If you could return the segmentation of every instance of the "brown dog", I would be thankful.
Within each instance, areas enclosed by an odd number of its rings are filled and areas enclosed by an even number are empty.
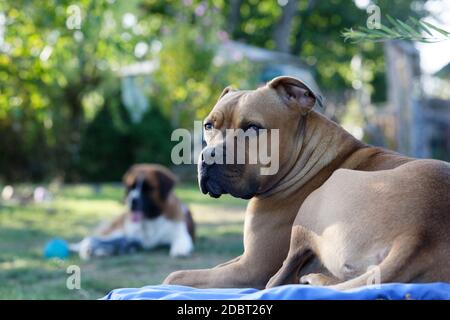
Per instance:
[[[144,249],[150,249],[160,245],[170,245],[170,256],[187,256],[192,252],[195,235],[194,222],[190,212],[172,192],[177,180],[174,174],[161,165],[151,164],[138,164],[131,167],[124,175],[123,182],[126,189],[127,212],[121,215],[114,220],[100,227],[94,236],[84,239],[79,245],[79,253],[82,258],[88,258],[96,256],[113,254],[120,250],[124,251],[129,246],[135,244]]]
[[[341,283],[335,288],[344,289],[364,285],[372,274],[367,269],[374,265],[378,267],[382,282],[403,281],[450,281],[450,166],[444,162],[432,160],[417,160],[364,144],[356,139],[338,125],[311,109],[320,99],[304,82],[288,77],[277,77],[263,87],[253,91],[237,91],[226,89],[205,121],[205,137],[208,147],[221,147],[229,142],[229,137],[220,138],[227,128],[253,129],[258,128],[279,129],[280,170],[273,176],[260,175],[261,164],[247,165],[199,165],[199,179],[202,190],[216,197],[225,192],[237,197],[251,198],[246,212],[244,231],[244,252],[242,256],[211,269],[172,272],[164,282],[202,287],[249,287],[264,288],[270,278],[269,287],[289,283],[299,283],[299,274],[303,275],[301,282],[322,285]]]

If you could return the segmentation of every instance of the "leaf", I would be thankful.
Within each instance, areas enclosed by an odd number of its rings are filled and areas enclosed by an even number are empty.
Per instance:
[[[425,21],[421,21],[430,28],[435,30],[445,36],[448,37],[450,36],[450,32],[447,31],[440,28],[429,23]]]
[[[387,33],[388,34],[392,35],[390,36],[394,36],[396,37],[400,36],[400,34],[394,30],[391,29],[382,24],[380,25],[380,29]]]
[[[357,41],[358,37],[361,41],[366,35],[366,34],[360,31],[353,30],[352,28],[348,29],[344,29],[344,32],[343,30],[342,34],[344,37],[344,41],[350,40]]]
[[[433,35],[423,22],[415,18],[410,16],[409,19],[415,23],[421,30],[425,31],[428,35],[433,36]]]
[[[413,35],[416,36],[421,37],[421,35],[419,31],[413,29],[412,27],[398,19],[397,20],[397,21],[402,27],[405,31],[407,33],[409,33],[409,35]]]
[[[429,43],[442,41],[450,38],[450,33],[431,24],[424,21],[422,21],[410,16],[407,20],[409,23],[399,20],[387,15],[386,17],[392,26],[391,27],[381,24],[379,29],[370,29],[366,27],[361,27],[356,30],[350,29],[346,29],[342,34],[347,42],[349,39],[355,42],[360,42],[365,40],[382,41],[400,39],[424,42]],[[443,39],[439,39],[434,36],[430,29],[437,31],[446,37]],[[426,33],[430,38],[423,35],[422,31]]]
[[[386,17],[390,23],[391,23],[393,27],[397,29],[397,31],[401,30],[402,29],[401,27],[396,20],[397,19],[392,18],[390,15],[386,15]]]

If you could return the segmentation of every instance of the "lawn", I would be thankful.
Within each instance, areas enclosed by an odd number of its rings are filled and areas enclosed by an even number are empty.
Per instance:
[[[88,234],[102,220],[112,218],[124,210],[122,188],[118,185],[106,184],[96,188],[90,185],[81,185],[65,186],[54,190],[54,198],[50,203],[21,205],[8,203],[0,203],[0,299],[98,299],[112,289],[122,287],[138,287],[159,283],[172,271],[187,268],[201,268],[210,267],[239,255],[242,251],[242,223],[246,202],[226,196],[216,200],[203,195],[195,185],[182,185],[177,188],[176,193],[190,208],[198,224],[196,250],[192,257],[183,259],[173,259],[168,256],[168,248],[161,248],[151,251],[130,255],[118,256],[88,261],[83,261],[73,255],[67,260],[45,260],[42,255],[43,249],[48,240],[56,237],[65,239],[70,242],[79,240]],[[66,286],[67,275],[66,270],[69,265],[79,265],[81,272],[81,289],[68,290]]]

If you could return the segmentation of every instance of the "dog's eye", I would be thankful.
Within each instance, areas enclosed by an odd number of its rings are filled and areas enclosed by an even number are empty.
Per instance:
[[[204,124],[204,128],[205,130],[209,130],[213,129],[213,124],[209,122]]]

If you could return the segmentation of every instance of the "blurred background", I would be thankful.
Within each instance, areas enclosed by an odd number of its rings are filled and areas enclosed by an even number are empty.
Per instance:
[[[423,18],[446,30],[450,30],[450,0],[400,0],[396,1],[344,0],[207,0],[162,1],[158,0],[50,0],[46,1],[1,0],[0,8],[0,298],[99,298],[115,287],[140,286],[159,283],[170,271],[183,268],[208,267],[242,253],[241,231],[245,202],[227,197],[215,201],[200,194],[195,184],[195,170],[190,166],[173,168],[170,159],[172,129],[183,127],[192,130],[194,120],[202,119],[212,107],[223,88],[228,85],[245,89],[254,88],[279,75],[291,75],[304,79],[321,92],[327,101],[324,113],[362,140],[416,157],[428,157],[450,161],[450,41],[418,44],[406,41],[368,42],[353,43],[342,38],[343,29],[365,26],[368,18],[367,7],[372,4],[380,6],[382,22],[386,14],[402,20],[410,17]],[[174,260],[167,257],[167,250],[86,262],[79,261],[77,257],[47,261],[42,258],[42,249],[48,238],[59,237],[72,241],[84,237],[100,220],[112,217],[124,210],[120,179],[128,167],[135,162],[160,163],[171,167],[182,179],[176,193],[189,205],[200,224],[197,251],[191,259]],[[82,290],[66,289],[66,267],[72,264],[80,265],[82,272]]]

